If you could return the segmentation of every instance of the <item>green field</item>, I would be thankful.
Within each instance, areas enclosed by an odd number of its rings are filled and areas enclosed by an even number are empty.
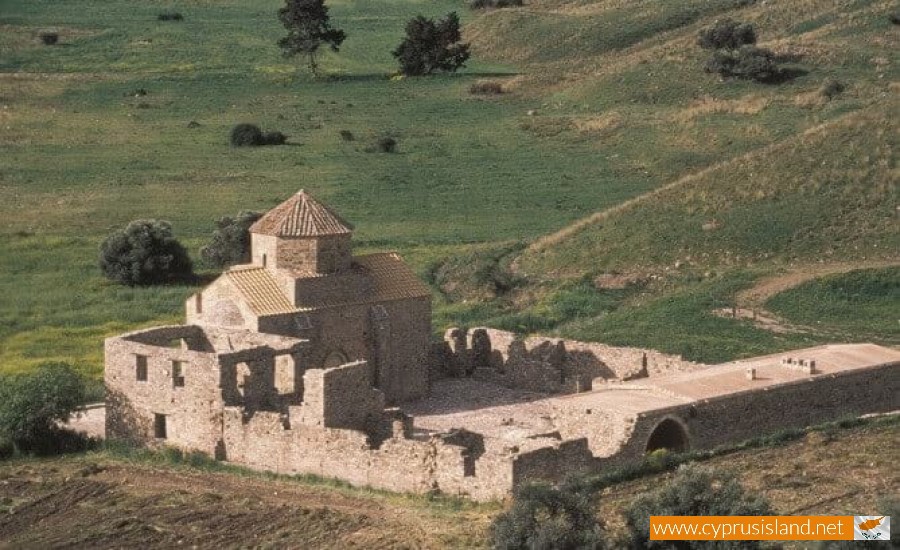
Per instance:
[[[286,60],[278,52],[277,0],[259,1],[0,0],[0,371],[20,371],[46,359],[64,360],[95,376],[102,371],[102,337],[140,326],[178,320],[191,286],[128,289],[104,282],[96,266],[97,247],[108,232],[138,218],[167,218],[195,258],[218,217],[246,209],[265,210],[303,187],[355,222],[360,250],[398,249],[436,289],[435,331],[456,323],[479,323],[663,348],[715,360],[809,343],[810,337],[783,338],[708,314],[708,303],[728,303],[733,292],[780,261],[826,251],[851,257],[896,257],[897,219],[867,215],[896,205],[896,125],[888,114],[897,107],[896,33],[886,18],[891,2],[810,0],[765,8],[740,0],[613,2],[536,2],[522,9],[472,13],[463,2],[402,0],[329,1],[333,23],[349,34],[340,53],[323,55],[324,79],[311,80],[300,61]],[[696,31],[724,14],[753,21],[776,50],[795,53],[786,63],[796,77],[778,86],[722,81],[699,70],[706,54],[694,46]],[[475,55],[460,75],[397,79],[390,51],[399,42],[405,21],[416,14],[438,15],[458,10]],[[550,247],[523,246],[586,216],[624,203],[707,167],[690,193],[654,197],[598,233],[589,228],[557,238]],[[584,282],[601,270],[635,269],[652,274],[690,254],[692,269],[627,293],[601,291]],[[500,294],[478,290],[493,278],[458,267],[487,250],[500,250],[501,276],[518,254],[513,289]],[[289,146],[238,151],[228,146],[228,130],[241,121],[288,134]],[[820,167],[818,145],[804,150],[804,132],[836,135],[826,168]],[[480,78],[502,81],[511,92],[496,98],[472,97],[467,88]],[[838,78],[849,86],[839,99],[825,102],[815,94],[826,78]],[[695,228],[722,211],[737,221],[711,237]],[[473,282],[473,293],[449,294],[433,274],[445,265],[444,282]],[[365,151],[382,134],[399,140],[396,155]],[[58,28],[62,43],[49,47],[37,43],[35,32]],[[155,16],[166,9],[182,12],[184,22],[159,22]],[[671,326],[702,325],[701,336]],[[821,218],[819,211],[836,208],[842,216]],[[714,280],[702,276],[712,265],[722,277]],[[354,141],[342,141],[340,130],[353,132]],[[865,332],[850,330],[846,338],[865,338]],[[781,154],[771,163],[765,147]]]

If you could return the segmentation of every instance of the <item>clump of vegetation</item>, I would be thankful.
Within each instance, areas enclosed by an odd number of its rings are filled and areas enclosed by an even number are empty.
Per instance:
[[[373,150],[378,151],[384,153],[392,153],[396,152],[397,148],[397,141],[394,137],[384,136],[377,139],[374,146]]]
[[[522,0],[472,0],[469,6],[473,9],[503,8],[510,7],[520,7],[524,5]]]
[[[764,498],[746,492],[733,473],[716,470],[694,464],[681,466],[671,481],[656,491],[642,496],[633,501],[625,513],[632,548],[675,548],[670,541],[649,541],[650,515],[694,516],[707,515],[721,516],[740,515],[772,515],[772,508]],[[731,543],[720,541],[682,541],[686,544],[676,547],[685,549],[730,548],[761,548],[760,543],[755,541],[742,541]]]
[[[601,528],[594,516],[591,499],[584,493],[535,484],[522,487],[517,493],[512,508],[496,517],[490,529],[491,547],[498,549],[597,549],[602,547],[603,541]]]
[[[206,263],[217,268],[223,268],[234,264],[247,263],[250,259],[250,236],[249,227],[262,216],[259,212],[247,211],[242,211],[234,217],[224,216],[216,222],[216,228],[213,232],[211,240],[208,244],[200,249],[201,256]]]
[[[272,145],[283,145],[286,141],[286,136],[282,133],[278,131],[274,131],[263,133],[259,127],[253,124],[246,123],[242,123],[233,127],[230,136],[230,142],[233,147],[250,147]]]
[[[59,36],[58,32],[52,31],[43,31],[38,34],[38,36],[41,42],[45,45],[56,45],[59,40]]]
[[[51,454],[84,448],[84,439],[60,428],[60,424],[66,421],[84,400],[85,386],[81,376],[67,363],[44,363],[27,374],[7,375],[0,378],[0,454],[8,455],[15,451],[43,454]]]
[[[470,57],[469,44],[462,43],[458,15],[452,11],[443,19],[437,21],[419,15],[406,24],[406,37],[392,54],[398,61],[403,74],[409,76],[422,76],[439,71],[454,72],[461,68]]]
[[[820,89],[820,95],[830,101],[834,99],[844,92],[846,88],[843,83],[835,79],[830,78],[825,81]]]
[[[339,132],[342,140],[347,142],[352,141],[355,139],[354,135],[351,131],[347,130],[342,130]]]
[[[473,95],[500,95],[505,92],[501,83],[494,81],[477,81],[470,86],[469,93]]]
[[[743,46],[756,44],[757,39],[754,27],[748,23],[742,23],[729,19],[724,19],[716,22],[713,26],[700,31],[698,39],[698,43],[701,48],[713,50],[723,49],[736,50]]]
[[[894,12],[889,15],[889,19],[892,24],[896,25],[900,25],[900,12]]]
[[[332,51],[337,52],[346,37],[345,31],[331,27],[327,8],[324,4],[324,0],[286,0],[285,6],[279,10],[278,16],[279,20],[288,31],[288,35],[278,41],[278,45],[282,50],[284,57],[292,57],[298,55],[306,55],[308,67],[314,76],[318,76],[318,66],[316,58],[319,48],[323,45],[328,45]]]
[[[168,11],[164,11],[166,12],[159,13],[157,17],[158,21],[183,21],[184,17],[180,12]]]
[[[103,274],[109,279],[118,283],[131,286],[159,284],[188,279],[192,274],[192,263],[186,250],[174,236],[170,222],[159,220],[138,220],[130,222],[125,229],[115,231],[101,243],[99,263]]]
[[[780,73],[774,53],[767,49],[747,45],[735,50],[724,49],[715,51],[712,58],[707,62],[706,68],[707,72],[715,72],[726,78],[736,78],[753,80],[761,82],[773,81]]]

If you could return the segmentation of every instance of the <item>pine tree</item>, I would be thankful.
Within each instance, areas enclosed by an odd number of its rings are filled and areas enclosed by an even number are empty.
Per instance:
[[[437,21],[420,16],[409,21],[406,26],[406,37],[392,54],[398,59],[403,74],[410,76],[426,75],[438,71],[456,72],[470,57],[468,44],[459,43],[461,38],[458,15],[452,11],[444,19]]]
[[[337,52],[346,37],[344,30],[330,28],[328,9],[324,4],[324,0],[286,0],[285,6],[279,10],[279,19],[288,31],[288,35],[277,42],[286,57],[292,57],[299,54],[306,55],[309,67],[314,76],[318,76],[316,57],[319,47],[324,44],[330,45],[331,50]]]

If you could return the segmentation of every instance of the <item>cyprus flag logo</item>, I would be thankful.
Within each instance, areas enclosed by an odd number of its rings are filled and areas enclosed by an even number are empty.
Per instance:
[[[890,541],[890,516],[854,516],[854,540],[867,540]]]

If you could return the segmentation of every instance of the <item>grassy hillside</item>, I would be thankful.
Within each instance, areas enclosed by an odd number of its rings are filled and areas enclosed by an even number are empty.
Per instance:
[[[436,292],[436,332],[451,324],[491,321],[522,330],[556,330],[593,338],[705,350],[717,358],[806,342],[808,338],[774,336],[718,318],[703,319],[712,328],[700,344],[673,340],[648,320],[644,307],[662,308],[666,324],[707,316],[706,302],[728,304],[733,289],[753,282],[731,268],[793,258],[888,256],[897,248],[895,128],[897,30],[886,18],[892,2],[873,0],[810,0],[761,4],[744,0],[533,2],[522,8],[472,12],[459,0],[330,1],[333,23],[349,33],[341,52],[323,56],[326,78],[316,81],[276,51],[278,1],[105,1],[0,0],[0,292],[0,370],[21,370],[48,359],[68,360],[95,376],[101,371],[101,337],[141,326],[178,320],[190,287],[122,288],[105,283],[96,267],[97,247],[107,233],[135,218],[164,217],[195,255],[219,217],[247,208],[263,210],[304,186],[357,224],[360,249],[399,249],[425,277],[483,250],[525,251],[514,265],[530,284],[506,297],[476,291],[477,299]],[[393,80],[391,52],[407,19],[417,14],[435,15],[460,10],[475,54],[467,69],[455,76]],[[721,80],[700,70],[707,55],[695,45],[696,31],[724,15],[756,23],[762,43],[780,54],[791,78],[778,85]],[[589,283],[599,270],[639,269],[646,275],[687,260],[695,269],[623,292],[599,291]],[[227,130],[245,120],[289,135],[290,146],[247,150],[228,148]],[[467,93],[473,81],[500,81],[508,93],[488,98]],[[399,154],[365,152],[381,134],[398,138]],[[818,92],[828,77],[845,83],[846,92],[827,102]],[[541,240],[572,223],[613,208],[610,224],[594,221]],[[591,321],[614,313],[636,321],[616,324],[619,337]],[[58,28],[62,44],[48,48],[35,41],[36,31]],[[712,265],[725,278],[709,287],[692,285]],[[180,11],[184,22],[159,22],[155,16],[165,10]],[[475,279],[497,281],[491,265]],[[342,141],[340,130],[353,132],[354,141]],[[820,167],[818,147],[830,154]],[[715,231],[701,231],[715,217]]]

